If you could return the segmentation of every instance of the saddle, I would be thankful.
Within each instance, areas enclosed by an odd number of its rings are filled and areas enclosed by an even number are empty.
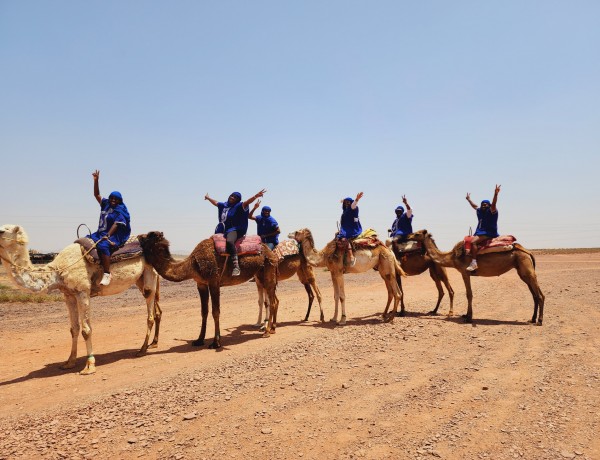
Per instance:
[[[261,238],[257,235],[246,235],[236,240],[235,246],[238,256],[247,255],[252,255],[261,254],[262,250],[262,243]],[[223,234],[214,234],[212,237],[217,254],[223,256],[228,256],[226,249],[226,240]]]
[[[131,236],[123,246],[113,253],[111,255],[110,260],[111,264],[134,258],[140,257],[144,254],[137,237],[138,236]],[[91,238],[83,237],[74,241],[74,243],[80,244],[82,249],[83,254],[87,253],[85,256],[87,262],[100,265],[100,261],[97,250],[94,246],[94,242]]]
[[[288,257],[294,256],[300,253],[300,247],[297,241],[292,239],[288,239],[281,242],[275,247],[274,252],[280,261]]]
[[[379,239],[377,234],[374,229],[367,229],[355,238],[350,241],[354,249],[372,249],[378,246],[384,246],[384,243]]]
[[[423,248],[422,243],[418,241],[406,241],[402,242],[395,242],[394,247],[397,252],[403,254],[405,253],[422,252]]]
[[[487,240],[480,244],[478,244],[478,255],[495,252],[501,252],[513,250],[516,239],[513,235],[501,235],[500,236]],[[471,251],[473,236],[464,236],[465,252],[469,255]]]

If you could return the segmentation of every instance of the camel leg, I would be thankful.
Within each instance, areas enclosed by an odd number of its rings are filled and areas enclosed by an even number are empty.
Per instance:
[[[331,322],[337,322],[338,314],[338,310],[339,298],[340,298],[338,282],[337,278],[331,270],[331,275],[334,293],[334,314],[333,318],[330,319]]]
[[[204,285],[197,285],[198,292],[200,297],[201,305],[201,319],[202,317],[201,330],[198,338],[192,342],[192,346],[203,346],[206,335],[207,321],[208,312],[209,292],[208,286]]]
[[[467,271],[461,273],[465,286],[468,305],[467,312],[465,316],[465,322],[472,323],[473,319],[472,303],[473,297],[470,275]]]
[[[542,325],[543,319],[543,310],[545,298],[539,286],[535,272],[535,270],[531,263],[527,268],[520,265],[517,266],[517,272],[519,276],[527,285],[532,295],[534,303],[534,309],[533,316],[530,322],[536,325],[536,318],[537,320],[537,325]],[[538,306],[539,308],[539,317],[538,314]]]
[[[269,299],[269,312],[268,321],[265,326],[265,331],[262,337],[267,337],[271,334],[275,334],[276,330],[277,314],[279,301],[276,295],[274,285],[267,290],[267,296]]]
[[[78,312],[77,301],[76,297],[70,293],[65,293],[65,299],[68,310],[71,325],[70,330],[72,341],[71,351],[68,360],[59,367],[62,369],[69,369],[74,368],[77,356],[77,342],[80,329]]]
[[[303,283],[303,285],[307,293],[308,299],[309,300],[308,307],[305,317],[303,321],[308,321],[313,301],[314,301],[314,297],[315,297],[312,291],[311,287],[309,283]]]
[[[147,308],[147,330],[144,343],[136,355],[140,356],[146,353],[148,346],[150,335],[154,326],[155,321],[154,317],[155,309],[154,301],[155,295],[155,284],[151,271],[149,274],[145,273],[136,281],[136,285],[139,289],[146,300]]]
[[[264,308],[266,313],[265,301],[264,296],[264,286],[260,282],[257,276],[255,276],[255,282],[258,292],[258,317],[255,327],[263,327],[263,310]],[[265,315],[265,321],[268,319]]]
[[[80,292],[76,294],[79,310],[81,327],[81,332],[86,344],[87,356],[88,356],[86,364],[83,370],[78,373],[81,375],[88,375],[96,372],[95,359],[93,355],[92,342],[91,311],[90,313],[90,299],[87,292]]]
[[[442,287],[442,284],[438,275],[434,267],[430,266],[429,270],[429,274],[435,284],[438,291],[438,298],[437,303],[434,309],[427,314],[431,315],[437,315],[438,310],[445,293]]]
[[[388,296],[385,309],[382,316],[384,320],[386,320],[388,316],[387,314],[391,303],[395,296],[393,290],[390,279],[390,275],[386,275],[382,277],[385,283],[388,294]],[[397,285],[396,281],[394,279],[394,283]]]
[[[312,288],[317,298],[317,302],[318,302],[320,310],[320,321],[322,322],[326,321],[324,319],[324,314],[322,306],[322,297],[319,289],[314,279],[311,282],[311,284]]]
[[[448,317],[452,317],[454,314],[453,309],[454,291],[449,281],[448,275],[444,267],[438,267],[436,271],[438,277],[444,284],[448,292],[449,298],[450,307],[449,308]]]
[[[210,296],[211,298],[212,314],[214,323],[215,330],[213,342],[208,347],[212,349],[217,349],[221,348],[220,321],[220,288],[218,282],[217,283],[209,285]]]
[[[405,315],[405,306],[403,298],[403,297],[402,276],[398,273],[396,273],[395,276],[399,291],[401,294],[400,300],[401,308],[400,312],[396,313],[396,315],[400,317],[404,317]]]
[[[343,275],[341,272],[338,276],[338,291],[339,299],[341,306],[341,316],[340,321],[338,324],[342,326],[346,324],[345,298],[345,287]]]
[[[159,305],[159,297],[160,299],[159,290],[159,285],[160,281],[158,276],[156,276],[155,283],[156,286],[154,296],[154,310],[155,328],[155,332],[153,340],[149,346],[149,348],[156,348],[158,343],[159,336],[160,322],[161,324],[162,311]]]

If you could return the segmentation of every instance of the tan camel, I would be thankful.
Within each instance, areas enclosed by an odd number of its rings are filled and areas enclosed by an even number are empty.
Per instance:
[[[331,241],[323,250],[317,251],[314,247],[314,240],[310,230],[306,228],[290,233],[288,237],[296,239],[301,244],[301,249],[306,259],[310,265],[318,267],[327,267],[330,272],[334,289],[335,313],[331,320],[336,322],[340,325],[346,324],[344,273],[362,273],[372,269],[377,269],[385,283],[388,293],[387,303],[382,316],[386,322],[392,322],[396,314],[402,295],[396,280],[397,272],[402,276],[406,276],[391,251],[382,244],[373,248],[362,248],[355,251],[356,263],[352,266],[345,266],[343,254],[339,254],[336,247],[336,240]],[[341,320],[337,321],[338,313],[338,306],[341,302]],[[392,299],[394,303],[393,309],[388,316],[388,312]]]
[[[324,322],[324,315],[322,307],[322,299],[320,291],[316,283],[313,268],[306,260],[303,254],[299,254],[288,256],[278,262],[277,281],[282,281],[290,278],[297,273],[299,279],[306,291],[308,296],[308,307],[304,321],[308,321],[311,310],[312,304],[316,295],[320,310],[320,321]],[[265,302],[265,291],[259,279],[256,283],[259,297],[258,302],[259,311],[256,326],[263,326],[262,321],[263,307],[265,311],[265,322],[267,319],[267,312],[269,308],[268,302]],[[290,240],[285,240],[279,244],[282,244]]]
[[[181,261],[174,260],[170,253],[169,242],[164,237],[163,233],[154,231],[139,237],[146,258],[162,277],[170,281],[177,282],[192,279],[196,282],[201,302],[202,325],[198,339],[192,342],[192,346],[203,346],[206,333],[209,297],[211,298],[212,312],[215,328],[214,340],[208,348],[217,349],[221,347],[220,323],[220,288],[224,286],[232,286],[246,282],[253,277],[266,289],[270,306],[270,313],[265,335],[275,332],[274,325],[278,303],[275,293],[277,282],[277,258],[267,246],[263,244],[261,254],[239,255],[239,267],[241,272],[240,276],[231,276],[232,266],[229,257],[224,257],[217,254],[212,238],[205,239],[199,243],[188,257]]]
[[[0,256],[4,267],[14,283],[20,287],[35,292],[61,291],[64,295],[70,318],[72,342],[69,358],[60,368],[67,369],[74,368],[77,356],[77,341],[80,330],[85,342],[88,356],[85,368],[79,374],[93,374],[96,370],[92,347],[92,335],[90,301],[90,297],[115,295],[124,291],[134,284],[139,288],[146,300],[147,308],[147,331],[144,343],[137,355],[144,354],[148,348],[157,347],[160,322],[162,313],[159,306],[159,276],[142,256],[113,263],[111,269],[113,279],[109,286],[100,286],[103,270],[99,264],[90,263],[83,255],[80,244],[72,244],[63,249],[51,263],[41,266],[32,266],[27,247],[28,237],[22,227],[15,225],[3,225],[0,229]],[[155,336],[152,343],[148,345],[150,333],[155,323]]]
[[[519,276],[528,286],[534,301],[534,310],[531,322],[536,323],[541,326],[543,320],[544,296],[539,286],[535,270],[535,259],[533,254],[518,243],[514,243],[514,249],[509,251],[487,253],[478,255],[478,269],[474,272],[466,271],[471,261],[471,257],[464,254],[464,241],[458,242],[450,252],[441,252],[437,247],[431,235],[425,230],[421,230],[408,236],[408,240],[422,241],[429,256],[437,263],[445,267],[453,267],[461,273],[465,285],[468,304],[468,309],[465,317],[467,322],[473,321],[472,301],[473,297],[470,276],[499,276],[515,268]]]
[[[434,282],[438,291],[438,298],[437,303],[434,309],[427,314],[432,315],[437,315],[438,309],[445,294],[442,285],[443,282],[448,292],[450,305],[448,316],[453,316],[453,308],[454,290],[450,284],[446,270],[443,266],[434,262],[424,249],[410,252],[400,252],[395,242],[387,240],[385,245],[391,248],[402,268],[408,276],[416,276],[428,270],[430,276]],[[405,308],[404,301],[402,296],[399,316],[404,316],[405,312]],[[397,276],[397,281],[402,291],[402,286],[401,277]]]

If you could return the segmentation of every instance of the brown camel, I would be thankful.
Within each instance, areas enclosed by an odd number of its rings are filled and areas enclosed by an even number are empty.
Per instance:
[[[434,309],[427,314],[432,315],[437,315],[438,309],[445,294],[441,283],[445,285],[449,295],[450,305],[448,316],[453,316],[453,307],[454,291],[449,281],[446,270],[443,266],[434,262],[432,258],[427,253],[424,248],[410,252],[400,252],[396,243],[389,240],[385,244],[391,248],[402,268],[408,276],[416,276],[428,270],[430,276],[436,285],[438,292],[438,298],[437,303]],[[398,316],[404,316],[405,310],[404,300],[402,295],[401,302],[401,310]],[[397,281],[402,291],[401,277],[397,276]]]
[[[324,315],[322,307],[322,299],[320,291],[316,283],[313,268],[306,260],[303,253],[287,256],[283,259],[279,260],[277,274],[277,282],[291,278],[296,272],[300,281],[303,285],[308,295],[308,307],[304,321],[308,321],[311,310],[312,304],[316,295],[320,310],[320,321],[324,323]],[[265,311],[265,323],[267,320],[267,312],[269,308],[268,302],[265,302],[264,287],[259,279],[256,283],[259,295],[258,302],[259,311],[256,326],[263,327],[262,320],[263,306]],[[282,245],[291,240],[286,240],[280,243]]]
[[[342,314],[338,325],[346,324],[344,273],[362,273],[371,269],[377,269],[385,283],[388,293],[388,298],[383,317],[386,322],[391,322],[396,315],[399,303],[402,297],[402,293],[396,281],[396,274],[405,275],[393,254],[385,245],[381,244],[373,248],[362,248],[355,251],[356,263],[352,266],[344,265],[344,256],[337,251],[336,240],[331,241],[323,250],[317,251],[314,247],[314,240],[309,229],[305,228],[289,234],[289,238],[293,238],[301,243],[301,249],[306,259],[310,265],[318,267],[327,267],[330,272],[334,288],[335,311],[334,316],[331,320],[337,322],[338,312],[338,304],[341,303]],[[392,299],[394,303],[392,311],[388,316],[388,312]]]
[[[424,229],[409,235],[408,240],[422,241],[429,256],[437,263],[445,267],[453,267],[461,273],[465,285],[468,304],[468,310],[465,317],[467,322],[473,321],[472,303],[473,297],[470,276],[499,276],[515,268],[519,276],[528,286],[534,301],[534,310],[531,322],[536,323],[541,326],[543,320],[544,296],[539,286],[535,270],[535,259],[532,253],[518,243],[514,243],[514,249],[508,251],[487,253],[478,255],[478,269],[473,272],[466,271],[471,261],[471,257],[465,254],[463,241],[457,243],[450,252],[441,252],[437,247],[431,235]]]
[[[203,346],[206,333],[209,297],[211,298],[212,314],[215,326],[214,339],[209,348],[217,349],[221,347],[220,322],[220,287],[225,286],[231,286],[243,283],[254,277],[263,285],[268,295],[270,307],[270,314],[265,334],[274,333],[274,322],[278,305],[275,293],[277,280],[277,259],[269,248],[263,244],[261,254],[241,255],[239,259],[241,275],[231,277],[232,267],[228,257],[224,257],[217,254],[213,240],[209,238],[200,242],[188,257],[179,262],[173,259],[170,253],[169,244],[162,232],[150,232],[139,236],[140,243],[144,251],[145,258],[164,279],[176,282],[192,279],[196,282],[201,302],[202,325],[198,339],[191,343],[195,346]]]

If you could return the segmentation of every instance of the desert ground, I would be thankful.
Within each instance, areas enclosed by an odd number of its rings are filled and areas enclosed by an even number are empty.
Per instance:
[[[302,322],[308,304],[303,286],[295,278],[278,284],[280,303],[277,333],[266,339],[253,325],[258,320],[255,283],[223,289],[221,314],[222,350],[191,347],[200,330],[199,298],[193,282],[175,283],[161,281],[161,306],[163,314],[158,348],[136,357],[145,335],[145,302],[135,287],[118,296],[92,299],[93,341],[98,373],[84,377],[76,373],[85,365],[85,344],[80,337],[77,369],[59,370],[69,353],[70,339],[67,310],[62,302],[0,304],[0,458],[85,459],[300,459],[600,459],[600,251],[563,251],[537,254],[537,273],[546,301],[543,327],[528,323],[534,309],[530,293],[514,271],[497,278],[474,278],[474,324],[465,324],[460,315],[466,312],[465,288],[457,271],[448,271],[455,291],[455,317],[445,317],[449,304],[445,296],[438,316],[428,315],[438,295],[428,274],[403,279],[408,315],[385,324],[381,319],[387,292],[377,272],[346,276],[348,324],[340,327],[328,321],[333,314],[333,291],[328,271],[317,272],[327,322],[320,323],[316,301],[308,322]],[[209,314],[208,344],[212,340],[213,324]]]

